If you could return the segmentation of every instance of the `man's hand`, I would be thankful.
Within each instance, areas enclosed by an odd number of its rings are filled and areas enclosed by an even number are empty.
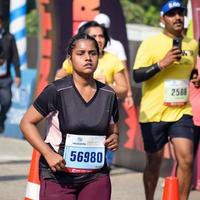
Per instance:
[[[3,65],[5,61],[5,60],[0,58],[0,65]]]
[[[180,60],[182,55],[182,51],[178,48],[177,47],[173,47],[166,55],[159,63],[159,66],[161,70],[167,68],[171,64],[176,61],[179,61]]]
[[[16,87],[19,87],[21,83],[21,78],[19,77],[15,77],[15,83]]]

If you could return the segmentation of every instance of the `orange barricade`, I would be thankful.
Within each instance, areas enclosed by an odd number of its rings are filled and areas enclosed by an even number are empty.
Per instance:
[[[178,178],[173,176],[169,176],[171,177],[166,177],[165,180],[165,184],[163,193],[163,197],[162,200],[178,200],[180,199],[179,194],[179,187]]]
[[[39,178],[39,163],[40,153],[34,149],[33,149],[31,165],[30,164],[30,168],[28,180],[26,191],[25,199],[23,200],[39,200],[40,181]]]

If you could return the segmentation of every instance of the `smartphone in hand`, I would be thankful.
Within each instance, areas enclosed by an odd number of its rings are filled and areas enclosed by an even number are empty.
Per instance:
[[[177,47],[178,48],[181,50],[182,50],[182,38],[181,37],[177,37],[173,39],[173,47]]]
[[[177,47],[181,52],[182,50],[182,38],[180,37],[175,37],[177,38],[173,38],[173,47]],[[181,58],[182,57],[178,57],[177,60],[180,60]]]

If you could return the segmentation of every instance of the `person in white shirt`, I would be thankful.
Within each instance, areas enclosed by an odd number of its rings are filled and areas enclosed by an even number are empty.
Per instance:
[[[129,108],[133,106],[134,104],[134,103],[131,86],[131,81],[128,68],[127,65],[127,58],[123,44],[118,40],[113,39],[110,35],[110,42],[108,42],[106,48],[105,46],[104,50],[114,54],[121,60],[125,67],[125,75],[127,79],[128,86],[128,90],[126,98],[125,97],[124,102]],[[109,16],[103,13],[99,13],[99,14],[95,16],[94,21],[95,21],[100,24],[104,26],[105,28],[109,30],[111,22]]]

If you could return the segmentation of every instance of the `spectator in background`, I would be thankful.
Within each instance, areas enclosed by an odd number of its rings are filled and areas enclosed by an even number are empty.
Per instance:
[[[104,49],[106,51],[111,53],[115,55],[120,59],[123,64],[125,68],[124,72],[127,80],[128,91],[126,97],[123,99],[125,104],[128,108],[132,107],[134,105],[133,94],[132,95],[131,80],[129,70],[127,64],[127,58],[123,44],[118,40],[113,39],[110,34],[109,35],[109,37],[110,39]],[[109,16],[103,13],[99,13],[99,14],[95,16],[94,20],[106,28],[108,32],[108,33],[111,31],[109,31],[111,23]],[[111,166],[113,162],[114,154],[114,152],[108,151],[107,156],[109,166]]]
[[[198,177],[196,172],[200,170],[200,157],[197,157],[198,147],[199,149],[200,135],[200,89],[198,86],[191,83],[190,86],[190,101],[192,106],[192,110],[194,126],[194,158],[196,158],[196,160],[193,172],[193,181],[192,186],[195,190],[196,189],[200,190],[200,184],[197,183],[200,181],[200,180],[200,177]],[[199,52],[198,54],[196,71],[194,71],[192,75],[193,77],[193,79],[195,79],[199,77],[200,79],[200,46],[199,47]],[[199,45],[200,45],[200,41],[199,40]]]
[[[146,165],[143,176],[146,199],[153,200],[155,191],[157,185],[163,154],[164,145],[169,141],[171,142],[175,152],[177,163],[178,161],[177,175],[179,182],[180,200],[188,200],[192,177],[193,155],[193,129],[192,112],[188,97],[189,91],[189,82],[191,74],[196,65],[196,60],[198,48],[196,41],[190,38],[182,37],[184,26],[184,16],[187,10],[179,0],[168,0],[163,5],[161,9],[161,15],[160,19],[164,26],[163,32],[157,35],[143,41],[137,53],[133,74],[136,82],[142,82],[142,97],[140,109],[140,121],[146,154]],[[173,40],[178,38],[182,47],[178,46],[173,46]],[[199,83],[195,78],[194,84]]]
[[[129,70],[127,64],[127,58],[123,44],[118,40],[113,39],[109,33],[110,40],[107,44],[105,48],[103,49],[106,51],[115,54],[122,62],[125,67],[125,74],[127,81],[128,87],[128,91],[126,96],[124,100],[125,104],[129,107],[132,107],[134,104],[133,96],[131,86],[131,80]],[[111,22],[109,16],[103,13],[99,13],[101,14],[96,15],[94,19],[94,21],[95,21],[104,26],[107,29],[108,33],[110,28]]]
[[[4,124],[6,119],[6,115],[11,105],[11,100],[12,96],[11,89],[12,82],[11,71],[11,65],[13,62],[15,69],[15,83],[18,88],[20,84],[20,64],[19,59],[18,52],[15,39],[13,35],[5,30],[4,25],[4,17],[0,15],[0,132],[1,134],[4,130]]]

